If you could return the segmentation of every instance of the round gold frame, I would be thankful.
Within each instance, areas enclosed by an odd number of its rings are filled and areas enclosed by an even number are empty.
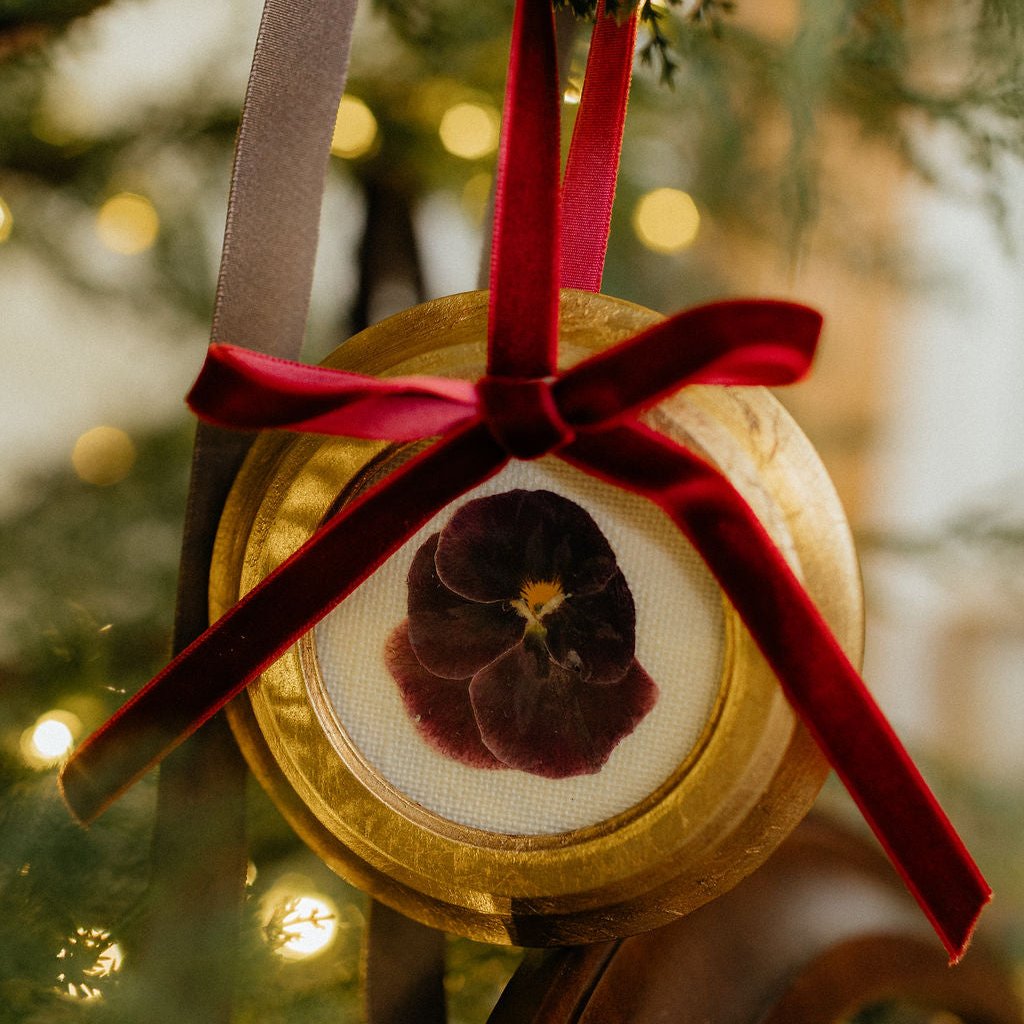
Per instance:
[[[311,639],[302,639],[228,708],[231,725],[251,768],[300,835],[343,877],[388,904],[428,924],[485,941],[529,945],[580,943],[635,933],[667,922],[729,889],[764,861],[810,808],[828,768],[729,604],[719,702],[696,747],[667,781],[636,806],[597,825],[553,836],[504,835],[453,823],[416,804],[381,777],[350,743],[324,692]],[[764,388],[694,387],[664,402],[647,416],[652,426],[712,459],[748,500],[800,576],[849,656],[859,663],[863,634],[860,580],[851,538],[836,495],[813,449],[782,408]],[[211,616],[218,617],[308,538],[328,513],[402,453],[380,442],[268,433],[256,441],[228,499],[214,553],[210,596]],[[474,292],[433,301],[399,314],[352,337],[326,360],[326,365],[384,376],[421,373],[475,378],[484,368],[488,293]],[[589,292],[562,292],[559,353],[565,365],[622,340],[661,318],[642,307]]]

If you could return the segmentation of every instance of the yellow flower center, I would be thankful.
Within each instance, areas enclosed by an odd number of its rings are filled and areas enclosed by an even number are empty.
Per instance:
[[[560,605],[565,597],[561,584],[556,580],[528,580],[522,585],[520,593],[520,600],[513,604],[528,618],[536,621],[546,613],[552,611]]]

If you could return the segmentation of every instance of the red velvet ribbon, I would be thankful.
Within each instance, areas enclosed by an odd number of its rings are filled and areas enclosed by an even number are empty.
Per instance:
[[[955,961],[962,955],[990,890],[943,812],[814,605],[747,504],[716,468],[635,419],[644,408],[685,384],[786,384],[799,378],[809,367],[820,327],[819,314],[791,303],[759,301],[718,303],[681,313],[554,377],[559,266],[565,279],[598,288],[623,119],[634,25],[599,19],[578,120],[573,175],[562,198],[581,246],[565,267],[559,257],[558,110],[552,15],[548,0],[519,0],[515,18],[497,199],[489,331],[489,374],[475,385],[425,376],[382,380],[279,360],[225,345],[215,345],[189,400],[200,415],[224,426],[290,429],[399,440],[443,434],[442,439],[331,517],[310,540],[171,663],[75,752],[61,777],[66,798],[77,816],[87,821],[239,691],[355,588],[438,511],[516,459],[554,453],[583,471],[647,498],[662,507],[703,557],[778,676],[784,691],[857,802]],[[593,95],[621,98],[610,132],[587,106]],[[580,199],[592,182],[597,193],[592,219]]]
[[[592,36],[586,76],[568,155],[562,189],[561,216],[561,287],[600,292],[617,178],[621,143],[629,92],[637,23],[636,16],[620,22],[611,16],[598,18]]]

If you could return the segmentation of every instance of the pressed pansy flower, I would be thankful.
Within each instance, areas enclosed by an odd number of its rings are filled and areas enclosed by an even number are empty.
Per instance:
[[[422,736],[438,751],[462,763],[483,768],[513,768],[553,779],[593,773],[602,767],[618,743],[632,731],[657,702],[658,688],[635,658],[635,610],[632,595],[608,541],[590,515],[576,503],[549,491],[515,490],[471,501],[457,510],[445,527],[421,544],[408,574],[408,618],[389,636],[385,661]]]

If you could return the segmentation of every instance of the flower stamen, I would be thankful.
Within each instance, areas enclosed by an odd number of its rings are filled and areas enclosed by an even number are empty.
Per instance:
[[[527,580],[521,587],[519,599],[510,603],[532,625],[539,625],[542,617],[558,608],[566,598],[559,580]]]

